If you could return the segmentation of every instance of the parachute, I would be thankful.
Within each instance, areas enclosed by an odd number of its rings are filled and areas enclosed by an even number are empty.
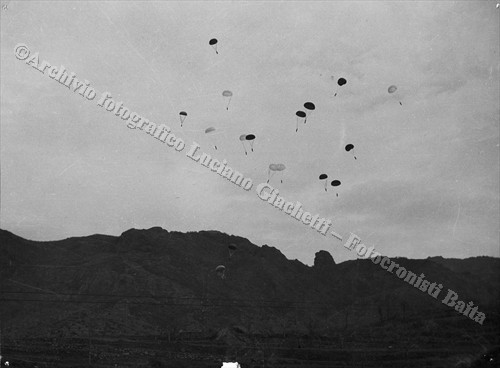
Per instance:
[[[187,116],[187,113],[185,111],[181,111],[179,114],[180,118],[181,126],[182,127],[184,121]]]
[[[328,179],[328,175],[326,174],[322,174],[319,176],[319,180],[324,180],[324,188],[326,192],[327,190],[327,180],[325,179]]]
[[[246,137],[247,135],[245,134],[241,134],[243,135],[240,135],[239,139],[241,142],[244,148],[245,153],[247,156],[247,151],[245,145]]]
[[[210,127],[206,129],[205,130],[205,134],[213,134],[214,131],[215,133],[216,129],[214,127]],[[215,149],[217,150],[217,146],[214,144]]]
[[[354,147],[354,145],[352,144],[348,144],[345,146],[345,150],[348,152],[351,151]],[[354,158],[355,159],[357,159],[355,155]]]
[[[269,183],[270,179],[273,177],[276,172],[281,172],[285,170],[286,168],[287,167],[283,164],[271,164],[269,165],[268,174],[268,178],[267,183]],[[283,183],[283,179],[282,180],[281,178],[281,183]],[[283,178],[283,174],[282,173],[282,178]]]
[[[338,79],[337,83],[340,87],[346,84],[347,83],[346,79],[341,77],[341,78]],[[337,94],[336,92],[334,96],[338,95]]]
[[[333,180],[331,183],[332,186],[335,187],[342,185],[340,184],[342,183],[338,180]],[[336,195],[338,198],[338,191]]]
[[[310,102],[306,102],[305,104],[304,102],[304,108],[312,112],[313,111],[315,110],[315,106],[314,103]],[[307,121],[307,116],[304,121],[304,125]]]
[[[209,46],[210,44],[215,51],[217,55],[218,54],[217,47],[218,40],[214,38],[209,40]]]
[[[229,255],[230,259],[236,250],[237,250],[237,246],[233,243],[232,243],[228,245]]]
[[[307,109],[312,111],[315,110],[315,106],[314,103],[310,102],[306,102],[305,104],[304,102],[304,107]]]
[[[226,278],[225,277],[225,273],[226,267],[223,265],[218,265],[215,270],[217,275],[222,279]]]
[[[296,126],[296,133],[298,130],[299,120],[304,119],[304,123],[306,118],[306,113],[303,111],[297,111],[296,114],[297,119]]]
[[[395,93],[397,90],[397,86],[393,85],[392,85],[388,87],[388,93],[391,94]],[[400,101],[399,102],[399,103],[402,107],[402,102]]]
[[[251,134],[247,135],[246,136],[246,140],[250,142],[251,151],[253,152],[253,146],[255,138],[256,138],[255,135]]]
[[[248,141],[252,152],[253,152],[253,146],[255,138],[256,138],[255,135],[251,134],[241,134],[239,138],[244,148],[246,156],[247,154],[247,149],[246,151],[245,141]]]
[[[232,91],[226,90],[222,92],[222,96],[224,97],[228,97],[229,98],[228,101],[226,108],[227,111],[232,97],[233,95]]]

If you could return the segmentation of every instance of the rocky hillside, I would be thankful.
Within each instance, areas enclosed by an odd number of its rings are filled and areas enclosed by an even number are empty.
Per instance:
[[[462,260],[437,257],[420,260],[397,258],[396,262],[417,274],[424,273],[427,280],[443,284],[443,291],[437,300],[411,286],[366,260],[350,261],[337,264],[326,250],[318,252],[312,267],[288,259],[277,249],[268,245],[258,246],[243,238],[214,231],[182,233],[156,228],[145,230],[130,229],[118,237],[100,235],[45,242],[30,241],[0,229],[0,305],[3,341],[30,338],[61,338],[158,336],[172,340],[207,338],[222,340],[230,344],[247,343],[251,336],[272,336],[284,338],[292,336],[313,336],[338,339],[340,345],[351,343],[360,346],[394,346],[404,344],[420,346],[446,344],[453,340],[459,345],[481,348],[500,345],[496,335],[499,325],[500,258],[478,257]],[[487,317],[482,326],[441,303],[448,289],[453,289],[465,303],[473,301]],[[225,265],[224,277],[215,268],[220,265]]]

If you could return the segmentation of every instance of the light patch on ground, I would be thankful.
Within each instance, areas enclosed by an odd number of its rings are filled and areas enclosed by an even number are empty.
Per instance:
[[[223,362],[222,368],[240,368],[242,367],[238,364],[240,363],[235,362]]]

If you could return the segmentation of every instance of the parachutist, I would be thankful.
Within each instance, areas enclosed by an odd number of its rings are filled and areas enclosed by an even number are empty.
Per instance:
[[[307,114],[303,111],[297,111],[296,114],[296,133],[298,130],[299,122],[299,118],[302,119],[306,119]]]
[[[268,184],[270,180],[275,173],[276,172],[281,172],[285,170],[286,168],[287,167],[283,164],[271,164],[269,165],[268,176],[268,182],[267,180]],[[281,184],[282,182],[282,176],[281,178]],[[272,170],[272,175],[271,173]]]
[[[228,97],[228,102],[226,108],[227,111],[233,94],[232,91],[226,90],[225,89],[222,93],[223,98],[224,97]]]
[[[217,55],[218,54],[217,47],[218,40],[214,38],[209,40],[209,45],[213,47],[214,51],[215,51]]]

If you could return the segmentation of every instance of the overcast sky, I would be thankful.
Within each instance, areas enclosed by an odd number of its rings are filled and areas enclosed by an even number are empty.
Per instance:
[[[98,233],[118,235],[129,229],[159,226],[176,231],[216,230],[248,238],[252,243],[273,245],[289,257],[311,265],[316,251],[328,250],[337,262],[356,258],[334,236],[325,237],[259,199],[254,188],[266,180],[269,163],[285,163],[282,185],[277,176],[270,180],[286,200],[302,202],[304,210],[333,220],[332,229],[346,237],[351,231],[385,255],[418,258],[439,255],[459,258],[482,255],[500,256],[499,245],[499,13],[496,1],[349,2],[345,1],[297,2],[158,2],[12,1],[1,12],[1,228],[32,240],[53,240]],[[14,46],[22,42],[53,66],[63,65],[80,80],[87,79],[99,95],[106,91],[132,110],[158,124],[165,123],[189,146],[196,140],[203,150],[251,178],[255,186],[248,192],[188,158],[184,152],[176,152],[142,131],[129,129],[123,120],[66,88],[14,57]],[[295,133],[296,113],[308,101],[315,102],[316,110]],[[238,136],[249,133],[256,134],[254,150],[246,156]],[[323,173],[343,182],[336,192],[332,186],[326,193],[318,176]],[[222,90],[233,91],[228,111]],[[178,115],[181,109],[189,114],[181,129]],[[220,133],[210,137],[203,132],[211,125]],[[218,56],[207,41],[218,38]],[[356,146],[349,154],[343,148],[348,142]],[[339,88],[337,78],[346,77],[347,84]],[[390,85],[399,87],[393,95],[387,92]]]

